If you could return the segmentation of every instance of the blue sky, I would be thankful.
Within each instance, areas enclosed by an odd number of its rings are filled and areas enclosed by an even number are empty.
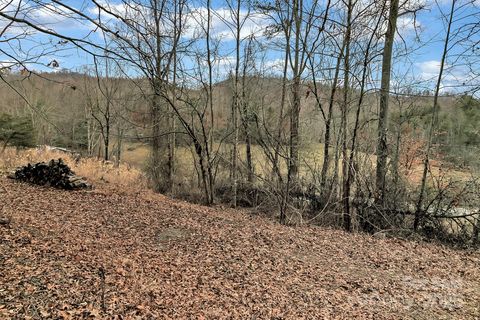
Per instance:
[[[428,80],[434,80],[438,72],[445,34],[445,22],[442,18],[442,12],[448,13],[451,2],[447,0],[438,0],[438,2],[428,0],[420,4],[425,6],[424,10],[419,11],[414,24],[413,15],[406,15],[399,18],[398,27],[397,47],[400,51],[403,43],[401,39],[405,39],[408,46],[414,49],[407,55],[394,60],[395,66],[394,75],[402,75],[402,79],[407,73],[409,77],[428,82],[421,84],[427,87],[431,87],[433,82]],[[222,58],[217,60],[218,74],[219,79],[225,75],[232,66],[235,60],[232,51],[234,39],[226,24],[219,18],[230,19],[225,1],[214,0],[212,5],[215,12],[212,24],[216,38],[221,39],[221,46]],[[42,24],[63,34],[81,38],[86,36],[97,41],[101,40],[99,32],[92,33],[92,25],[61,17],[46,9],[38,10],[28,12],[28,19]],[[62,50],[54,55],[53,50],[48,49],[43,56],[29,63],[28,67],[36,70],[55,71],[46,66],[55,58],[60,64],[60,68],[65,68],[71,70],[78,70],[92,63],[91,57],[77,48],[73,48],[69,45],[56,45]],[[36,52],[41,49],[50,48],[59,41],[45,35],[33,34],[20,42],[15,41],[8,44],[0,41],[0,49],[15,55],[25,55],[27,51]],[[255,12],[251,18],[246,22],[242,36],[246,37],[250,33],[255,33],[262,43],[268,44],[266,40],[262,38],[262,31],[270,22],[267,17]],[[444,82],[445,87],[462,82],[469,73],[465,67],[449,69]],[[278,50],[268,49],[264,55],[265,63],[270,71],[280,70],[278,62],[282,55]],[[190,6],[196,10],[197,18],[191,20],[192,27],[187,30],[186,37],[192,37],[199,27],[195,25],[195,20],[204,18],[206,14],[204,5],[200,0]],[[83,0],[68,0],[68,4],[90,14],[94,14],[95,8],[91,1]],[[463,17],[479,10],[480,0],[466,6],[458,12],[459,17]],[[19,34],[22,29],[17,26],[13,26],[5,33],[3,38]],[[12,59],[4,55],[0,55],[2,66],[11,63]],[[456,23],[457,27],[472,21],[479,16],[464,19]],[[122,6],[118,1],[110,1],[111,6],[121,12]],[[22,0],[23,8],[33,8],[32,1]],[[460,47],[451,49],[452,58],[459,52]],[[416,6],[420,0],[412,0],[411,6]],[[11,1],[0,0],[0,7]],[[0,20],[0,27],[5,26],[5,21]],[[367,0],[359,0],[360,5]],[[468,0],[460,0],[462,5]]]

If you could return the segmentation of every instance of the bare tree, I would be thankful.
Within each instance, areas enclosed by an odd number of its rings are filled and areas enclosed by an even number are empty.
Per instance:
[[[392,66],[393,45],[395,38],[397,21],[399,9],[399,0],[392,0],[390,4],[387,30],[385,34],[385,42],[383,54],[381,79],[379,115],[378,120],[377,162],[376,173],[376,186],[377,198],[382,204],[384,200],[386,188],[385,181],[387,173],[387,167],[388,151],[387,138],[388,120],[389,114],[388,110],[389,104],[390,77]]]
[[[345,45],[344,68],[344,77],[343,97],[341,113],[341,129],[342,135],[341,139],[342,143],[342,172],[343,180],[342,184],[344,209],[343,210],[343,226],[346,231],[351,231],[351,224],[352,224],[349,206],[349,184],[347,144],[347,118],[349,101],[350,85],[350,52],[352,28],[352,13],[354,9],[354,3],[352,0],[348,0],[347,9],[347,19],[345,35]]]
[[[455,10],[456,0],[452,0],[450,10],[448,17],[447,27],[442,56],[440,62],[440,68],[435,88],[435,91],[433,103],[433,111],[428,130],[427,144],[424,161],[423,162],[423,169],[421,182],[418,199],[416,206],[414,223],[413,227],[416,232],[421,222],[422,216],[422,208],[427,180],[427,176],[429,168],[430,155],[433,141],[433,136],[436,129],[438,118],[439,106],[438,99],[440,92],[443,74],[446,60],[449,49],[450,36]]]

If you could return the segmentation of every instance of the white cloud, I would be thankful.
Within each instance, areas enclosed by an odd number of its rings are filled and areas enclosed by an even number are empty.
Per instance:
[[[428,60],[430,61],[425,61],[420,63],[416,63],[420,71],[420,78],[423,80],[431,80],[437,77],[439,73],[440,69],[440,61],[436,60]]]
[[[416,21],[413,16],[403,16],[398,18],[397,23],[397,29],[399,33],[403,35],[408,34],[411,32],[415,31],[415,29],[418,29],[422,27],[422,26],[417,19]]]
[[[429,60],[416,64],[420,71],[420,78],[423,80],[437,80],[440,70],[441,62],[437,60]],[[464,71],[459,68],[454,66],[451,66],[445,62],[442,78],[443,81],[463,81],[467,75]]]
[[[284,59],[278,58],[277,59],[265,61],[264,66],[267,71],[273,73],[271,74],[275,74],[283,72],[284,66]]]
[[[22,19],[47,29],[52,29],[58,31],[87,29],[87,25],[77,19],[73,19],[61,6],[52,3],[15,0],[12,1],[0,0],[0,7],[4,13],[10,16],[15,16],[20,19]],[[5,34],[12,35],[17,35],[27,33],[31,34],[36,32],[34,29],[18,23],[14,23],[5,30]],[[2,30],[9,25],[10,21],[2,17],[0,20],[0,30]]]
[[[142,5],[128,6],[122,3],[115,3],[111,1],[102,0],[100,5],[114,14],[114,15],[108,14],[105,10],[101,10],[96,6],[88,8],[88,13],[97,19],[101,18],[103,23],[112,23],[119,22],[115,15],[126,18],[136,20],[140,15],[145,28],[148,21],[152,18],[148,8]],[[216,9],[211,9],[211,23],[210,21],[211,34],[214,38],[218,38],[224,40],[233,40],[236,34],[230,29],[236,21],[233,12],[227,8],[218,8]],[[208,9],[205,7],[192,7],[186,10],[183,17],[183,36],[186,38],[194,38],[204,36],[205,30],[207,25]],[[252,34],[260,36],[269,24],[269,20],[267,16],[258,12],[252,11],[249,12],[243,9],[240,12],[240,19],[243,23],[240,38],[245,38]],[[165,18],[163,27],[167,30],[172,27],[172,22]]]
[[[211,29],[213,37],[220,38],[226,40],[232,40],[236,37],[235,32],[230,29],[234,25],[235,21],[233,13],[229,9],[221,8],[211,10]],[[270,23],[268,17],[258,12],[248,12],[245,10],[240,10],[240,20],[244,22],[239,37],[243,39],[253,34],[257,36],[262,35],[264,31]],[[207,24],[208,9],[204,7],[197,7],[199,8],[194,8],[187,14],[185,26],[186,27],[185,36],[189,38],[193,38],[202,35]]]
[[[223,57],[217,58],[212,62],[216,65],[220,67],[228,68],[231,67],[233,68],[233,66],[236,62],[236,58],[232,56],[227,56]]]
[[[463,66],[456,66],[445,63],[441,84],[441,92],[454,90],[455,91],[460,91],[472,85],[472,83],[475,79],[475,75]],[[437,60],[430,60],[415,64],[419,71],[418,78],[433,87],[438,79],[441,63]]]
[[[87,11],[93,18],[97,20],[101,20],[103,24],[113,23],[120,21],[114,16],[119,16],[125,18],[129,18],[134,19],[136,14],[145,10],[146,9],[138,5],[130,4],[130,7],[123,3],[114,3],[110,1],[104,1],[98,1],[99,7],[97,6],[89,7]]]
[[[429,60],[416,64],[420,71],[420,79],[427,81],[436,81],[439,75],[441,64],[441,62],[437,60]],[[443,72],[442,77],[442,81],[447,82],[462,81],[465,76],[458,68],[455,68],[445,63]]]

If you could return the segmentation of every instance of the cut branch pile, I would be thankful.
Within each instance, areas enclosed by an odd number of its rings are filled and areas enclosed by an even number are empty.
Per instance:
[[[60,159],[56,160],[52,159],[48,163],[42,162],[34,164],[28,164],[25,166],[18,168],[9,177],[13,179],[40,185],[51,186],[56,188],[68,190],[85,189],[91,189],[92,185],[87,182],[83,177],[78,176]]]

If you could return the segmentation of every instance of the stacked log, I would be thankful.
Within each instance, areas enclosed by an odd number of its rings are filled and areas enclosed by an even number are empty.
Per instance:
[[[86,189],[90,189],[93,187],[82,177],[78,176],[65,164],[61,158],[57,160],[52,159],[48,163],[44,162],[37,163],[32,165],[30,163],[25,166],[16,169],[14,173],[8,177],[10,178],[38,185],[51,186],[56,188],[68,190]]]

